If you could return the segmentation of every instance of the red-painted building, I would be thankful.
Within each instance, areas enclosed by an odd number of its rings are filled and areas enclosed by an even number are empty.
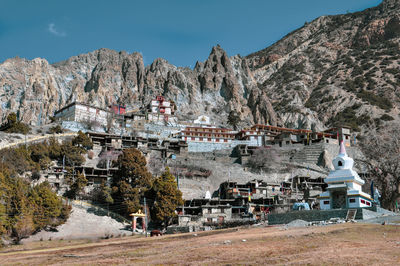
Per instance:
[[[219,143],[231,143],[234,138],[235,140],[236,133],[230,129],[221,128],[207,127],[187,127],[181,131],[181,139],[189,142],[192,141],[198,142]]]
[[[112,113],[117,114],[118,114],[122,115],[126,113],[126,106],[117,104],[113,104],[110,106]]]

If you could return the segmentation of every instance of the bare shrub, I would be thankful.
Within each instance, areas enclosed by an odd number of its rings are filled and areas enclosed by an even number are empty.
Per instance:
[[[395,209],[396,202],[400,196],[400,126],[396,125],[397,126],[388,127],[383,131],[378,132],[375,130],[370,130],[368,136],[363,138],[361,146],[366,159],[359,161],[367,167],[368,171],[367,179],[370,181],[374,181],[374,183],[380,192],[381,196],[381,202],[383,207],[393,210]]]
[[[249,167],[255,169],[273,169],[277,167],[280,161],[280,157],[276,149],[269,147],[259,147],[261,148],[256,149],[253,153],[249,159],[248,164]]]
[[[92,160],[94,157],[94,152],[93,151],[89,151],[88,154],[88,158]]]

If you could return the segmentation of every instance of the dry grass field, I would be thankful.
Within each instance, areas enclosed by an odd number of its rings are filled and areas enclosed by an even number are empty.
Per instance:
[[[340,224],[322,227],[305,227],[301,228],[267,227],[231,229],[215,231],[183,234],[149,238],[139,237],[129,237],[92,241],[43,241],[5,248],[0,251],[0,265],[7,265],[94,265],[141,264],[145,265],[152,264],[163,265],[167,264],[192,265],[202,264],[211,265],[241,265],[245,264],[264,265],[279,264],[340,265],[400,265],[400,227],[389,225],[353,224]]]

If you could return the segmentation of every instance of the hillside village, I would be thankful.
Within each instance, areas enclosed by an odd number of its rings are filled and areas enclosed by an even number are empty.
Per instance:
[[[248,264],[329,263],[355,263],[370,260],[366,254],[374,254],[373,262],[377,263],[381,255],[388,265],[398,258],[400,179],[400,6],[398,0],[384,0],[378,6],[354,13],[323,16],[308,22],[269,47],[246,56],[236,55],[230,57],[219,45],[214,46],[206,60],[189,67],[177,67],[159,57],[146,66],[142,53],[119,52],[103,48],[56,63],[39,58],[31,60],[15,57],[0,63],[0,261],[26,263],[72,263],[159,264],[199,264]],[[48,30],[55,34],[53,22]],[[383,252],[370,243],[378,243]]]
[[[352,156],[359,157],[363,155],[358,148],[356,136],[349,128],[343,127],[333,128],[318,132],[307,129],[293,129],[257,124],[250,127],[236,130],[217,126],[205,114],[192,121],[182,121],[175,116],[176,105],[162,96],[157,96],[142,110],[130,110],[123,105],[113,104],[107,110],[85,103],[73,102],[55,112],[52,125],[60,128],[59,132],[48,135],[48,137],[60,137],[59,141],[74,137],[78,132],[84,132],[93,144],[91,148],[85,156],[85,162],[81,165],[75,165],[68,172],[65,160],[55,162],[46,169],[40,170],[40,177],[35,183],[47,181],[61,197],[70,190],[70,180],[74,180],[81,174],[88,180],[78,199],[93,202],[93,192],[104,184],[111,186],[113,177],[119,169],[113,163],[123,150],[136,148],[145,156],[149,170],[156,176],[160,175],[165,167],[169,167],[176,180],[177,186],[186,202],[175,210],[178,215],[177,224],[169,228],[169,232],[201,230],[217,225],[251,223],[267,220],[267,214],[289,212],[295,203],[306,203],[313,208],[319,208],[318,196],[328,187],[324,179],[333,167],[331,162],[341,142]],[[27,141],[42,142],[41,137],[35,136],[19,143],[25,146]],[[228,121],[236,128],[236,121]]]

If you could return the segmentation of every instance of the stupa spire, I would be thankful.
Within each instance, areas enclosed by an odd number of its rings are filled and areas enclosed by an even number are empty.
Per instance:
[[[345,147],[343,140],[340,142],[340,148],[339,155],[347,155]]]

